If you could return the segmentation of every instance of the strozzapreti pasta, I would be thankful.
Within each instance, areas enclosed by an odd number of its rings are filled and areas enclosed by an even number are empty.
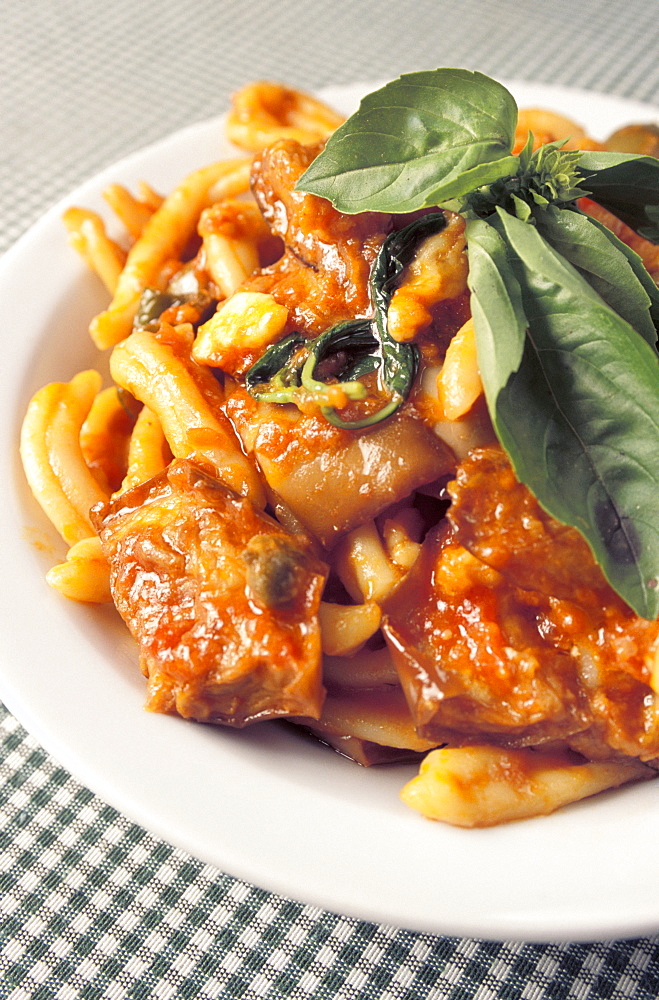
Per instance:
[[[237,92],[226,131],[242,155],[195,171],[171,192],[156,193],[144,182],[135,194],[113,184],[107,202],[127,231],[122,245],[109,237],[101,217],[79,206],[67,210],[64,221],[73,246],[105,284],[111,302],[89,325],[94,344],[110,354],[111,385],[89,370],[39,390],[29,405],[20,442],[24,469],[35,496],[69,548],[65,560],[47,574],[50,584],[71,600],[114,603],[136,640],[151,709],[206,723],[240,726],[267,719],[298,725],[362,765],[419,759],[420,775],[405,787],[402,800],[428,817],[465,826],[482,826],[538,815],[608,788],[653,777],[659,750],[659,623],[638,616],[609,586],[581,535],[553,519],[518,480],[494,430],[485,401],[471,311],[463,214],[445,209],[345,214],[296,185],[343,119],[315,98],[275,83],[254,83]],[[572,137],[573,148],[600,148],[576,124],[553,113],[531,109],[519,115],[517,149]],[[659,251],[597,205],[582,204],[642,254],[649,275],[659,272]]]

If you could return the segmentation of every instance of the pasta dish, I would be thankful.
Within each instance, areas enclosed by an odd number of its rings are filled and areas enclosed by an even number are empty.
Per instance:
[[[629,126],[601,144],[557,113],[536,109],[519,111],[504,162],[514,158],[524,183],[541,159],[544,187],[527,200],[523,184],[500,195],[496,177],[481,172],[468,208],[456,186],[420,206],[350,208],[310,190],[339,145],[344,119],[314,97],[274,83],[254,83],[237,92],[225,126],[237,156],[193,172],[170,192],[112,186],[105,191],[113,226],[85,207],[70,207],[63,218],[71,243],[107,287],[110,303],[89,325],[94,344],[109,356],[111,384],[91,369],[40,389],[29,404],[21,436],[21,457],[32,491],[68,547],[66,558],[48,572],[48,582],[70,600],[114,604],[136,641],[150,709],[201,723],[238,727],[268,720],[293,725],[363,766],[418,760],[420,773],[402,791],[403,802],[430,818],[462,826],[484,826],[545,814],[592,794],[655,776],[659,754],[659,620],[628,593],[582,526],[558,515],[520,471],[524,465],[506,435],[515,420],[493,408],[482,338],[497,322],[483,319],[483,221],[495,217],[485,199],[499,198],[498,240],[518,245],[517,225],[547,235],[562,211],[614,235],[651,305],[621,305],[626,330],[638,312],[638,369],[657,386],[656,333],[644,335],[645,314],[658,316],[659,246],[592,192],[556,196],[545,216],[527,222],[569,168],[548,164],[547,156],[619,151],[649,161],[659,154],[659,132],[652,126]],[[602,529],[612,561],[627,567],[628,555],[616,556],[620,518]],[[644,573],[650,600],[659,583]]]

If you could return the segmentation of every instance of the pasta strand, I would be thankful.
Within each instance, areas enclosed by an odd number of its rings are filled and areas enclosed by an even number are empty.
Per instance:
[[[98,502],[107,500],[107,496],[87,466],[80,445],[80,431],[101,385],[101,375],[93,369],[78,374],[68,383],[52,383],[39,390],[30,402],[22,427],[20,451],[27,478],[33,493],[47,515],[67,543],[71,545],[95,533],[89,515],[90,508]]]
[[[201,212],[219,196],[228,196],[246,190],[249,178],[249,160],[233,160],[213,164],[203,168],[188,176],[167,198],[147,222],[141,235],[129,252],[126,264],[119,277],[113,299],[108,309],[101,313],[91,322],[90,333],[96,345],[102,349],[113,346],[129,335],[142,293],[146,287],[159,286],[162,267],[168,259],[179,258],[196,229]]]
[[[266,506],[264,492],[255,468],[243,452],[231,425],[222,412],[211,407],[192,374],[194,363],[185,361],[170,344],[163,343],[147,330],[137,330],[115,348],[111,357],[112,377],[157,415],[173,454],[178,458],[188,458],[210,465],[222,481],[241,495],[249,496],[258,508]],[[205,369],[194,365],[197,380],[213,380],[213,376]]]

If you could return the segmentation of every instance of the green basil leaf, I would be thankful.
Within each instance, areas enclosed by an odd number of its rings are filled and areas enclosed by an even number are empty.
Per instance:
[[[345,421],[332,406],[321,406],[321,411],[327,420],[337,426],[354,429],[370,426],[391,416],[408,397],[418,370],[419,352],[415,345],[396,341],[388,332],[387,315],[390,301],[404,267],[412,260],[421,242],[445,227],[447,219],[443,213],[433,213],[412,221],[408,226],[387,236],[375,259],[370,276],[371,297],[374,307],[374,317],[346,321],[335,325],[316,338],[306,339],[295,332],[270,347],[246,374],[245,386],[250,394],[261,400],[278,403],[294,403],[307,393],[321,395],[327,384],[315,377],[321,365],[330,360],[331,374],[351,400],[362,399],[367,393],[365,386],[356,380],[377,370],[379,385],[389,394],[389,401],[377,411],[355,420]]]
[[[370,370],[377,369],[380,386],[385,388],[390,397],[389,402],[377,412],[357,420],[345,421],[330,407],[321,408],[327,420],[338,426],[354,429],[370,426],[393,415],[409,395],[418,370],[419,352],[416,345],[397,341],[389,334],[387,317],[390,302],[404,268],[413,258],[420,244],[428,237],[442,230],[447,225],[444,213],[433,213],[414,220],[402,229],[388,235],[378,253],[371,270],[370,281],[371,298],[374,308],[374,318],[366,322],[370,327],[375,348],[371,355],[374,361]],[[326,344],[336,350],[336,328],[316,341],[318,352],[325,352]]]
[[[460,69],[439,69],[405,75],[363,98],[359,109],[330,137],[323,152],[312,163],[297,183],[297,189],[327,198],[343,213],[374,211],[404,213],[466,195],[474,189],[516,172],[519,160],[511,154],[518,111],[512,95],[501,84],[481,74]]]
[[[373,332],[377,329],[372,319],[361,319],[339,323],[318,337],[307,342],[308,355],[300,373],[300,386],[311,393],[321,393],[326,387],[325,383],[315,379],[316,368],[329,358],[339,359],[340,365],[333,373],[349,398],[355,400],[363,398],[368,393],[363,383],[354,380],[363,375],[378,370],[381,383],[389,390],[390,396],[389,402],[379,409],[361,418],[346,421],[333,406],[323,405],[319,407],[324,417],[332,424],[347,429],[359,429],[371,426],[394,414],[407,397],[416,373],[417,351],[409,345],[390,343],[401,349],[400,354],[393,356],[388,344]],[[398,378],[404,378],[406,389],[404,395],[397,391]]]
[[[336,359],[333,375],[340,383],[353,380],[378,368],[381,362],[378,341],[372,331],[372,322],[368,319],[348,320],[337,324],[313,340],[307,341],[308,359],[304,366],[308,372],[302,371],[301,382],[302,387],[311,388],[314,382],[313,371],[323,362],[331,358]]]
[[[327,383],[313,379],[314,370],[322,363],[331,360],[333,377],[343,386],[350,398],[361,398],[367,393],[363,385],[354,383],[356,379],[375,370],[381,363],[380,345],[372,330],[372,320],[360,319],[337,324],[315,339],[308,339],[298,333],[292,333],[270,347],[246,373],[245,387],[254,398],[279,404],[294,403],[305,393],[322,391]]]
[[[506,244],[493,226],[485,220],[473,219],[467,222],[466,233],[469,265],[468,282],[471,294],[471,310],[474,323],[481,376],[490,411],[495,414],[498,394],[520,367],[524,351],[527,325],[519,284],[508,261]]]
[[[427,238],[440,232],[446,227],[447,219],[443,212],[425,214],[403,228],[390,233],[386,238],[374,262],[370,277],[371,294],[376,309],[382,317],[386,316],[390,301],[396,289],[400,277],[404,269],[413,259],[421,243]]]
[[[592,198],[646,238],[659,244],[659,159],[651,156],[600,151],[584,151],[579,159],[579,172]]]
[[[303,348],[306,342],[305,338],[300,334],[292,333],[270,347],[251,367],[246,373],[245,382],[246,389],[253,397],[264,401],[284,404],[293,401],[300,384],[300,372],[307,355]]]
[[[535,228],[499,210],[492,222],[507,250],[504,269],[515,273],[527,326],[521,364],[512,375],[509,362],[496,369],[497,360],[479,352],[479,361],[489,393],[493,423],[519,477],[553,517],[578,529],[584,535],[609,583],[638,614],[652,620],[659,615],[659,359],[648,343],[605,303],[580,274],[543,240]],[[517,318],[517,327],[511,333],[503,322],[505,310],[494,308],[480,288],[478,270],[475,277],[476,329],[479,337],[480,313],[484,313],[498,337],[514,339],[511,356],[519,351],[519,303],[509,309]]]
[[[657,332],[653,318],[653,307],[659,307],[659,291],[643,266],[642,261],[607,229],[594,223],[592,219],[578,211],[551,206],[534,212],[534,218],[538,231],[550,245],[579,271],[604,300],[613,309],[643,336],[651,346],[656,346]],[[632,262],[632,255],[636,258],[637,264]]]
[[[649,220],[649,224],[639,226],[638,233],[643,237],[654,243],[659,243],[659,205],[646,206],[645,211],[645,217]]]
[[[145,329],[157,323],[162,313],[173,306],[180,306],[190,297],[174,294],[154,288],[147,287],[142,292],[133,324],[133,329]]]
[[[599,229],[614,246],[625,256],[637,279],[643,287],[650,300],[649,310],[655,329],[659,332],[659,288],[649,273],[641,258],[631,247],[616,236],[611,230],[598,220],[592,217],[588,216],[592,225]],[[659,226],[659,214],[657,221]]]
[[[383,383],[393,395],[399,397],[401,402],[408,396],[418,369],[418,350],[414,345],[398,342],[389,335],[387,317],[390,302],[404,268],[410,263],[421,243],[427,238],[441,231],[446,225],[446,216],[442,213],[432,213],[415,220],[402,229],[388,235],[375,260],[371,272],[370,280],[371,298],[375,308],[375,322],[381,346],[382,362],[381,375]]]

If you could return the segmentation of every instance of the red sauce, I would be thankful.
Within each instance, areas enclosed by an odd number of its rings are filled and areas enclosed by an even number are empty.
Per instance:
[[[562,740],[591,757],[608,757],[620,752],[648,759],[659,754],[659,728],[650,681],[650,656],[659,646],[659,623],[638,618],[608,586],[579,534],[550,520],[528,491],[516,482],[502,453],[495,448],[470,455],[460,472],[447,522],[426,541],[422,555],[404,583],[385,606],[387,636],[420,733],[428,738],[475,742],[484,739],[513,746]],[[475,494],[469,486],[472,475],[484,501],[470,509]]]

